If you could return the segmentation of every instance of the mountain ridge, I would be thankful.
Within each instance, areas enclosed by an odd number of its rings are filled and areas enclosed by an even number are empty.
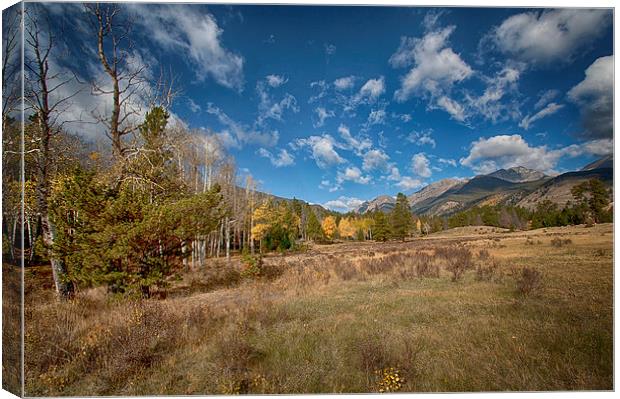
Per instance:
[[[478,205],[488,205],[505,204],[516,205],[531,209],[535,207],[540,201],[549,200],[556,203],[560,206],[564,206],[571,198],[570,189],[575,185],[592,178],[599,178],[608,186],[613,185],[613,153],[585,166],[580,170],[568,172],[555,176],[549,176],[539,171],[520,166],[503,169],[487,174],[478,175],[468,179],[443,179],[432,183],[407,196],[413,213],[428,215],[446,215]],[[387,195],[380,195],[373,199],[366,201],[353,211],[361,214],[378,210],[386,212],[394,208],[395,198]]]

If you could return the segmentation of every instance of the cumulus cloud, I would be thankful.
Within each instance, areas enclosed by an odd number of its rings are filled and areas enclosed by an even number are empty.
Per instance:
[[[388,180],[393,181],[400,181],[401,179],[400,171],[399,171],[398,167],[394,166],[391,166],[390,170],[390,174],[387,177]]]
[[[318,80],[320,81],[314,81],[310,83],[310,88],[315,90],[316,94],[310,97],[308,101],[309,105],[327,96],[329,88],[329,83],[323,80]]]
[[[372,147],[372,141],[365,137],[357,138],[352,135],[349,128],[345,125],[341,124],[338,129],[340,135],[344,142],[345,143],[338,144],[339,147],[346,150],[354,151],[359,156],[363,151]]]
[[[419,146],[428,145],[435,149],[436,143],[432,136],[432,130],[427,130],[422,132],[417,131],[413,131],[408,135],[406,140]]]
[[[283,115],[286,110],[289,110],[294,113],[299,112],[296,97],[286,92],[280,101],[273,100],[267,87],[269,83],[269,76],[265,80],[257,81],[256,90],[260,100],[258,107],[259,114],[257,120],[257,124],[260,126],[264,125],[266,120],[270,119],[278,121],[282,121]]]
[[[452,159],[440,158],[438,160],[439,163],[450,166],[455,167],[457,166],[456,160]]]
[[[334,112],[330,110],[327,110],[323,107],[318,107],[314,110],[317,115],[318,120],[312,123],[314,127],[319,127],[323,126],[326,119],[330,118],[335,116]]]
[[[207,103],[207,113],[214,115],[222,125],[226,126],[228,133],[227,133],[229,144],[235,144],[231,146],[239,148],[242,144],[256,144],[267,147],[271,147],[276,145],[279,139],[279,134],[277,130],[271,131],[260,131],[249,127],[232,119],[224,112],[222,110],[211,103]]]
[[[499,169],[520,166],[548,173],[555,173],[554,168],[562,157],[576,157],[584,154],[603,155],[611,153],[613,149],[612,140],[608,139],[597,140],[579,144],[575,144],[555,149],[551,149],[544,145],[536,147],[530,145],[519,135],[500,135],[487,138],[480,138],[471,144],[468,156],[460,159],[460,164],[470,168],[477,173],[486,174]]]
[[[487,86],[482,95],[478,96],[466,95],[466,101],[468,110],[467,113],[479,115],[488,120],[495,122],[509,118],[514,118],[519,116],[519,104],[515,101],[506,101],[505,98],[507,93],[516,93],[518,89],[517,84],[521,74],[524,65],[516,63],[505,66],[492,77],[482,77]]]
[[[374,125],[383,124],[385,123],[386,113],[384,109],[375,109],[371,111],[366,122],[366,126],[370,126]]]
[[[294,157],[285,149],[280,149],[277,155],[274,155],[269,151],[264,148],[260,148],[257,153],[262,157],[269,159],[272,165],[278,168],[280,167],[289,166],[294,164]]]
[[[430,166],[430,162],[424,153],[417,153],[412,157],[411,164],[411,169],[413,173],[420,177],[427,178],[431,176],[432,172]]]
[[[585,130],[583,135],[590,138],[605,138],[613,136],[613,92],[614,56],[605,56],[598,59],[585,70],[585,79],[571,89],[568,93],[568,98],[574,103],[581,107],[582,123]]]
[[[564,107],[564,105],[555,103],[556,102],[550,102],[546,107],[542,109],[534,115],[528,115],[521,120],[519,126],[526,130],[528,130],[532,123],[541,119],[545,117],[553,114]]]
[[[456,27],[451,26],[440,30],[428,33],[422,38],[403,37],[399,47],[389,60],[392,67],[396,68],[413,66],[401,81],[401,86],[395,93],[396,100],[402,102],[407,100],[413,95],[426,95],[437,96],[450,90],[455,83],[462,81],[471,76],[472,70],[447,44],[448,39]]]
[[[360,89],[358,95],[363,98],[375,99],[382,95],[385,91],[385,78],[382,76],[376,79],[369,79]]]
[[[359,168],[354,166],[350,166],[352,167],[348,167],[343,171],[338,171],[336,180],[340,185],[346,181],[351,181],[360,184],[367,184],[371,181],[371,177],[368,175],[364,176]]]
[[[366,171],[378,170],[383,171],[387,171],[389,167],[388,163],[390,158],[385,152],[379,149],[373,149],[366,152],[363,157],[363,164],[362,168]]]
[[[603,9],[566,9],[558,9],[526,12],[512,16],[503,21],[501,25],[493,29],[490,35],[490,39],[497,47],[501,51],[523,61],[546,65],[559,61],[564,62],[570,59],[593,40],[600,36],[612,21],[612,11]]]
[[[134,19],[135,23],[140,25],[148,38],[167,50],[182,54],[192,65],[197,78],[201,80],[211,77],[220,85],[241,91],[244,83],[243,71],[244,59],[241,55],[225,48],[222,42],[223,31],[218,25],[213,15],[205,12],[198,12],[196,7],[183,5],[150,5],[135,4],[126,6],[140,17]]]
[[[266,76],[266,80],[269,85],[274,88],[276,88],[284,84],[289,80],[284,77],[280,75],[276,75],[272,74]]]
[[[416,179],[409,176],[403,176],[399,182],[395,185],[405,191],[407,191],[422,187],[424,184],[420,179]]]
[[[442,109],[446,111],[452,118],[458,121],[463,122],[466,117],[465,111],[465,107],[456,101],[446,96],[441,96],[437,101],[437,105]]]
[[[319,188],[322,189],[326,189],[330,192],[334,192],[339,190],[342,188],[340,184],[334,184],[332,185],[330,181],[326,179],[320,181]]]
[[[354,85],[355,81],[355,77],[351,75],[352,76],[343,77],[335,80],[334,82],[334,86],[336,90],[341,91],[347,90],[352,88]]]
[[[292,144],[293,149],[302,148],[308,148],[312,157],[319,168],[325,169],[332,166],[346,162],[337,152],[335,148],[336,143],[332,136],[326,134],[321,136],[312,136],[295,140]]]
[[[557,97],[560,93],[559,91],[554,89],[550,89],[545,91],[540,94],[538,99],[534,106],[536,108],[534,109],[539,109],[543,107],[549,103]]]
[[[352,211],[356,209],[361,205],[362,205],[364,201],[354,197],[341,196],[337,199],[328,201],[322,205],[331,210],[343,212],[347,212]]]

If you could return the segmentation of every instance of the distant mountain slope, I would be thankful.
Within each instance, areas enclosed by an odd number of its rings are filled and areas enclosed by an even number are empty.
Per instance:
[[[445,179],[432,183],[413,194],[409,195],[408,198],[411,207],[414,207],[421,202],[433,199],[441,195],[450,189],[454,188],[455,186],[465,184],[468,180],[452,179]]]
[[[593,178],[599,178],[609,186],[613,186],[613,154],[600,159],[586,166],[580,171],[570,172],[554,177],[548,176],[541,172],[520,166],[506,169],[502,169],[487,175],[476,176],[468,180],[446,179],[430,184],[408,197],[413,212],[417,214],[436,215],[440,216],[447,215],[475,206],[494,205],[515,205],[531,209],[535,207],[537,203],[548,199],[563,207],[572,198],[571,189],[576,185]],[[391,211],[394,207],[395,201],[393,197],[382,195],[370,201],[364,202],[355,212],[362,213],[378,210],[385,211]]]
[[[519,201],[516,205],[529,209],[535,208],[538,203],[548,199],[562,207],[568,202],[573,200],[571,189],[576,185],[594,178],[598,178],[610,187],[613,185],[613,168],[601,168],[564,173],[549,180],[540,187]],[[603,161],[601,164],[606,165]]]
[[[606,156],[587,165],[580,170],[585,171],[597,169],[602,169],[609,168],[613,169],[613,154],[611,154]]]
[[[385,212],[391,211],[394,207],[396,201],[395,198],[387,195],[381,195],[370,201],[367,201],[362,204],[354,211],[361,214],[368,212],[373,212],[379,210]]]
[[[507,169],[500,169],[492,173],[487,175],[488,176],[498,178],[507,181],[515,183],[519,183],[528,182],[539,180],[544,178],[547,176],[543,173],[535,170],[530,169],[520,166]]]
[[[514,183],[503,179],[486,175],[481,175],[473,178],[462,185],[456,186],[436,198],[418,203],[413,209],[414,212],[422,214],[443,215],[466,209],[477,204],[482,205],[486,204],[490,205],[494,205],[502,203],[514,203],[545,182],[545,180],[541,179],[531,182]]]

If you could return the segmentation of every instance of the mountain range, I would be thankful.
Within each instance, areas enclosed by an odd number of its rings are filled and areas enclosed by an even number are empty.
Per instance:
[[[408,196],[409,203],[413,212],[417,214],[443,216],[475,206],[492,205],[515,205],[530,209],[535,208],[538,203],[545,200],[549,200],[563,206],[572,199],[571,188],[576,185],[593,178],[599,178],[610,188],[613,184],[613,155],[609,155],[587,165],[579,171],[574,171],[552,176],[548,176],[539,171],[519,166],[506,169],[501,169],[486,175],[479,175],[469,179],[444,179],[430,184],[418,191]],[[363,203],[354,211],[361,214],[377,210],[388,211],[393,209],[395,202],[395,198],[387,195],[382,195]]]

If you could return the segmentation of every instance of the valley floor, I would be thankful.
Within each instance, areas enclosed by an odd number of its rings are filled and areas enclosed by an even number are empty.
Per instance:
[[[590,227],[578,226],[513,233],[485,227],[456,229],[407,242],[367,243],[355,242],[315,246],[306,253],[265,257],[261,277],[250,280],[239,278],[239,260],[214,262],[208,270],[185,274],[172,284],[165,298],[129,302],[108,298],[101,288],[80,293],[75,300],[61,304],[52,299],[50,271],[43,267],[26,269],[26,395],[111,395],[374,392],[398,390],[406,392],[613,390],[613,224]],[[469,262],[472,266],[455,282],[450,270]]]

